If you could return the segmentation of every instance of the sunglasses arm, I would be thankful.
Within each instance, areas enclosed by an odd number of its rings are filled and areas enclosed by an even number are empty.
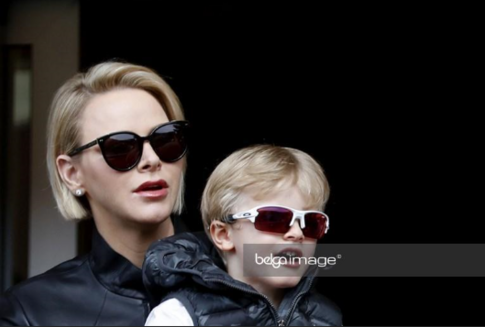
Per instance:
[[[67,154],[70,156],[74,156],[87,149],[94,146],[98,143],[98,140],[95,140],[87,144],[75,149]]]
[[[246,212],[244,213],[237,214],[233,215],[230,215],[226,217],[225,222],[230,224],[235,222],[237,220],[242,219],[246,219],[250,220],[253,224],[255,223],[255,219],[257,215],[257,211],[256,214],[250,212]]]

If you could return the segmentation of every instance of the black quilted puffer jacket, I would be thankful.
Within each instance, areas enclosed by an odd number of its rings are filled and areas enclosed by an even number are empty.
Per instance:
[[[303,278],[299,285],[287,293],[278,310],[273,306],[267,298],[248,285],[234,279],[227,274],[221,261],[214,261],[218,256],[205,245],[200,242],[198,238],[191,234],[183,233],[154,243],[147,252],[143,270],[144,283],[148,288],[155,306],[162,301],[177,299],[184,305],[191,316],[195,326],[234,325],[250,325],[265,326],[276,325],[301,326],[308,325],[329,326],[342,325],[341,313],[337,306],[328,299],[312,290],[313,278]]]

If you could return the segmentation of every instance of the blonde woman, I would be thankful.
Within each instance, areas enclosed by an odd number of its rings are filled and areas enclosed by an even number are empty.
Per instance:
[[[47,159],[51,184],[60,213],[68,220],[94,219],[96,227],[91,253],[64,263],[9,290],[0,300],[0,323],[12,325],[143,325],[150,310],[142,278],[141,269],[146,250],[153,241],[173,235],[175,229],[169,216],[182,210],[183,200],[187,123],[177,96],[161,77],[148,68],[125,63],[106,62],[93,67],[86,74],[77,74],[60,88],[53,100],[49,122],[48,149]]]

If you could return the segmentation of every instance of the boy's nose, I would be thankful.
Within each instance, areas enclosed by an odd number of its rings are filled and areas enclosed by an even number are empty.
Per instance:
[[[296,220],[293,225],[288,232],[284,235],[284,239],[288,241],[298,242],[302,242],[305,238],[305,237],[300,226],[300,221]]]

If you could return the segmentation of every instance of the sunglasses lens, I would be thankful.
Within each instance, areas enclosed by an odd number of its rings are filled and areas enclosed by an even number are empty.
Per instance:
[[[322,239],[325,233],[327,226],[327,217],[322,214],[318,213],[307,213],[305,216],[305,224],[306,226],[303,230],[304,236],[315,239]]]
[[[102,149],[104,157],[109,166],[117,170],[127,170],[135,165],[140,158],[140,150],[138,142],[134,134],[120,133],[108,137],[103,143]]]
[[[276,233],[286,233],[290,229],[290,225],[293,215],[292,211],[284,208],[276,207],[266,207],[258,209],[258,215],[255,221],[255,228],[260,231]]]
[[[180,123],[174,123],[162,126],[155,131],[150,138],[150,142],[153,148],[161,160],[167,162],[174,162],[180,160],[185,155],[187,148],[187,144],[185,134],[186,124]]]

